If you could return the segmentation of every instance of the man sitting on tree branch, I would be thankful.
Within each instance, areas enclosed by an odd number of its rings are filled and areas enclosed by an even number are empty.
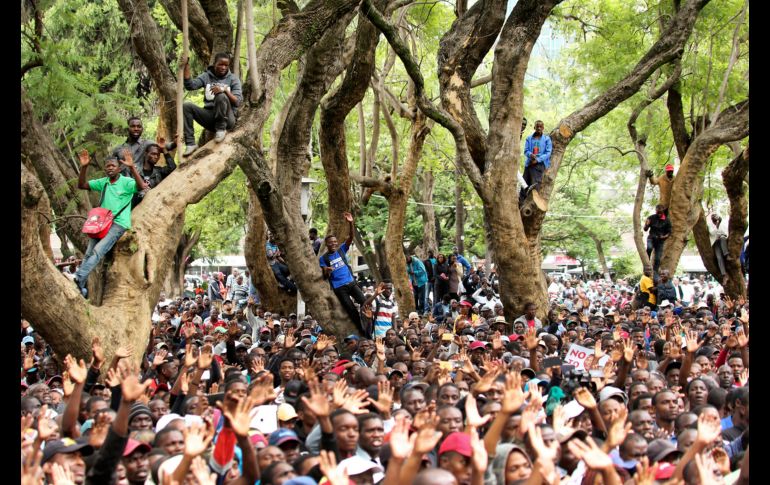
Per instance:
[[[525,160],[524,179],[528,187],[528,191],[535,189],[540,183],[546,170],[550,167],[550,159],[552,151],[552,142],[550,136],[544,133],[544,123],[540,120],[535,122],[535,132],[526,139],[524,150]]]
[[[359,313],[351,299],[355,300],[359,305],[363,305],[366,299],[363,293],[356,283],[351,270],[346,260],[346,255],[353,241],[354,230],[353,217],[350,212],[342,213],[349,224],[349,236],[339,247],[336,236],[330,234],[326,236],[325,243],[328,251],[319,258],[324,277],[329,279],[331,286],[350,318],[359,330],[364,333],[361,323]]]
[[[88,276],[127,229],[131,229],[131,204],[134,194],[149,188],[137,171],[130,151],[126,148],[123,152],[123,159],[119,161],[113,158],[106,160],[104,168],[107,177],[86,181],[86,174],[90,159],[88,152],[84,150],[79,153],[80,169],[77,188],[102,192],[102,199],[100,207],[111,210],[114,215],[114,220],[106,236],[101,239],[90,239],[83,261],[75,276],[75,281],[84,297],[88,295],[86,285]],[[120,174],[122,164],[131,172],[133,178],[126,177]]]
[[[184,86],[186,90],[191,91],[205,88],[204,99],[204,107],[202,108],[193,103],[184,103],[183,108],[184,117],[185,157],[190,156],[199,147],[195,143],[193,121],[197,122],[206,129],[210,131],[215,131],[215,143],[220,143],[225,140],[226,130],[230,130],[234,127],[236,120],[237,108],[243,101],[241,83],[237,76],[230,71],[230,56],[225,53],[217,53],[214,59],[214,65],[207,68],[207,70],[194,79],[191,79],[189,63],[189,58],[182,59],[184,66]]]

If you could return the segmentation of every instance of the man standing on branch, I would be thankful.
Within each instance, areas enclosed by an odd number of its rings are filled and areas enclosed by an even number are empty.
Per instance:
[[[351,298],[360,305],[363,305],[366,299],[363,293],[356,283],[351,270],[346,260],[346,255],[353,241],[354,230],[353,217],[351,213],[345,212],[343,216],[349,224],[349,236],[340,247],[335,235],[326,235],[325,242],[328,251],[319,258],[324,277],[328,279],[333,290],[351,319],[359,330],[364,333],[361,323],[360,316]]]
[[[672,229],[671,223],[665,213],[665,208],[662,204],[656,205],[656,213],[649,216],[646,220],[644,227],[645,232],[649,229],[649,233],[647,241],[647,253],[650,258],[654,249],[655,255],[653,267],[653,271],[657,274],[659,267],[663,252],[663,247],[666,239],[671,235]]]
[[[184,122],[184,133],[186,149],[184,153],[185,158],[189,156],[199,147],[195,144],[193,120],[197,122],[206,129],[210,131],[215,131],[215,140],[217,144],[225,140],[226,130],[230,130],[235,126],[237,109],[243,100],[241,83],[237,76],[230,71],[230,56],[225,53],[217,53],[214,59],[214,65],[208,67],[206,71],[194,79],[191,79],[189,63],[189,58],[182,59],[184,66],[184,86],[186,90],[191,91],[205,88],[204,97],[204,107],[202,108],[193,103],[187,103],[183,104]]]
[[[646,174],[652,185],[658,185],[660,193],[659,196],[659,204],[664,206],[665,215],[668,215],[668,211],[673,183],[674,173],[674,166],[668,163],[665,167],[665,176],[657,178],[652,170],[648,170]]]
[[[103,258],[127,229],[131,229],[131,202],[135,193],[149,189],[147,185],[137,171],[130,151],[126,148],[123,153],[123,159],[119,161],[113,158],[106,160],[104,168],[107,177],[86,181],[86,174],[90,159],[88,152],[84,150],[79,153],[80,167],[78,183],[79,189],[103,192],[100,207],[111,210],[114,215],[113,223],[105,237],[101,239],[90,239],[83,261],[75,276],[75,281],[84,297],[87,297],[86,283],[89,274]],[[124,166],[131,172],[133,179],[120,174],[120,165]]]
[[[552,151],[552,142],[550,137],[544,133],[544,123],[540,120],[535,122],[535,132],[526,139],[524,151],[525,161],[524,178],[530,191],[535,188],[541,181],[545,171],[550,167],[550,159]]]

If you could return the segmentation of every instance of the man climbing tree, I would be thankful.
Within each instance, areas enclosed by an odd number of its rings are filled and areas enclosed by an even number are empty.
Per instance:
[[[668,163],[665,167],[665,175],[661,177],[655,176],[653,170],[648,170],[646,174],[651,184],[659,186],[659,204],[663,205],[665,209],[665,214],[668,215],[668,210],[670,202],[674,175],[674,166]]]
[[[665,241],[671,234],[672,228],[670,220],[665,216],[665,207],[661,204],[656,205],[656,213],[648,217],[645,223],[644,229],[645,233],[649,229],[649,233],[647,241],[647,254],[650,258],[653,251],[655,252],[653,270],[656,274],[659,268],[661,259],[663,254],[663,248]]]
[[[524,150],[525,160],[524,178],[528,186],[528,190],[534,189],[541,181],[545,172],[550,166],[550,159],[552,151],[552,142],[550,136],[544,133],[544,123],[540,120],[535,122],[535,132],[526,139]]]
[[[91,158],[86,150],[79,152],[80,168],[78,184],[79,189],[98,191],[102,193],[100,207],[108,209],[112,212],[114,219],[106,235],[100,239],[94,238],[90,240],[82,263],[75,276],[75,282],[85,298],[88,294],[86,286],[88,276],[91,272],[120,238],[126,230],[131,228],[131,203],[134,194],[147,189],[147,185],[137,171],[130,151],[126,148],[123,153],[123,158],[119,161],[113,158],[106,160],[104,168],[107,177],[86,181],[86,172]],[[124,166],[131,172],[133,179],[120,175],[120,165]]]
[[[351,319],[356,326],[363,334],[364,330],[361,324],[360,315],[351,298],[359,305],[363,305],[366,299],[358,285],[346,260],[348,252],[353,241],[354,227],[352,213],[346,212],[342,214],[349,225],[348,238],[339,247],[336,236],[332,234],[326,235],[325,242],[328,251],[319,258],[320,264],[325,278],[329,279],[331,287]]]

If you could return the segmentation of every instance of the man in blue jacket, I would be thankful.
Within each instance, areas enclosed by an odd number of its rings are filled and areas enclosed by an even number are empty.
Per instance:
[[[418,313],[423,314],[429,309],[428,302],[428,276],[426,268],[422,261],[413,255],[407,258],[407,267],[410,280],[412,284],[415,298],[415,302]]]
[[[235,126],[237,108],[242,102],[242,89],[240,81],[237,76],[230,71],[230,56],[225,53],[216,53],[213,66],[209,66],[207,70],[194,79],[191,79],[189,59],[183,59],[184,67],[184,86],[186,90],[191,91],[205,88],[204,99],[204,107],[202,108],[193,103],[184,103],[183,108],[184,117],[185,157],[189,156],[199,147],[195,143],[193,121],[197,121],[201,126],[210,131],[215,131],[215,141],[220,144],[225,138],[226,130],[231,130]]]
[[[327,252],[319,257],[319,261],[324,277],[329,279],[331,287],[352,321],[361,332],[365,334],[364,330],[361,324],[360,315],[351,298],[360,305],[363,305],[366,299],[363,293],[356,283],[346,259],[348,251],[353,241],[354,229],[352,213],[345,212],[343,215],[349,224],[349,236],[339,247],[336,236],[330,234],[326,236],[325,241]]]
[[[552,142],[549,136],[544,133],[544,123],[539,119],[535,124],[535,132],[526,139],[524,151],[525,159],[524,179],[529,187],[533,188],[541,182],[544,173],[550,166],[550,158],[552,151]]]

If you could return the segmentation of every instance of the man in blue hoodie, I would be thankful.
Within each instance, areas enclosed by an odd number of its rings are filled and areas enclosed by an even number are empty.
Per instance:
[[[526,139],[524,151],[525,159],[524,179],[529,187],[535,188],[541,181],[544,173],[550,166],[550,159],[552,151],[552,142],[550,136],[544,133],[544,123],[539,119],[535,124],[535,132]]]
[[[203,109],[193,103],[185,103],[183,107],[184,119],[184,133],[186,149],[184,153],[185,158],[189,156],[199,147],[195,144],[193,120],[209,131],[215,131],[215,142],[220,143],[224,140],[227,130],[231,130],[235,126],[237,108],[243,100],[240,79],[230,71],[230,56],[225,53],[216,53],[213,66],[209,66],[207,70],[194,79],[191,79],[189,59],[183,59],[184,67],[184,86],[186,90],[191,91],[205,88]]]

